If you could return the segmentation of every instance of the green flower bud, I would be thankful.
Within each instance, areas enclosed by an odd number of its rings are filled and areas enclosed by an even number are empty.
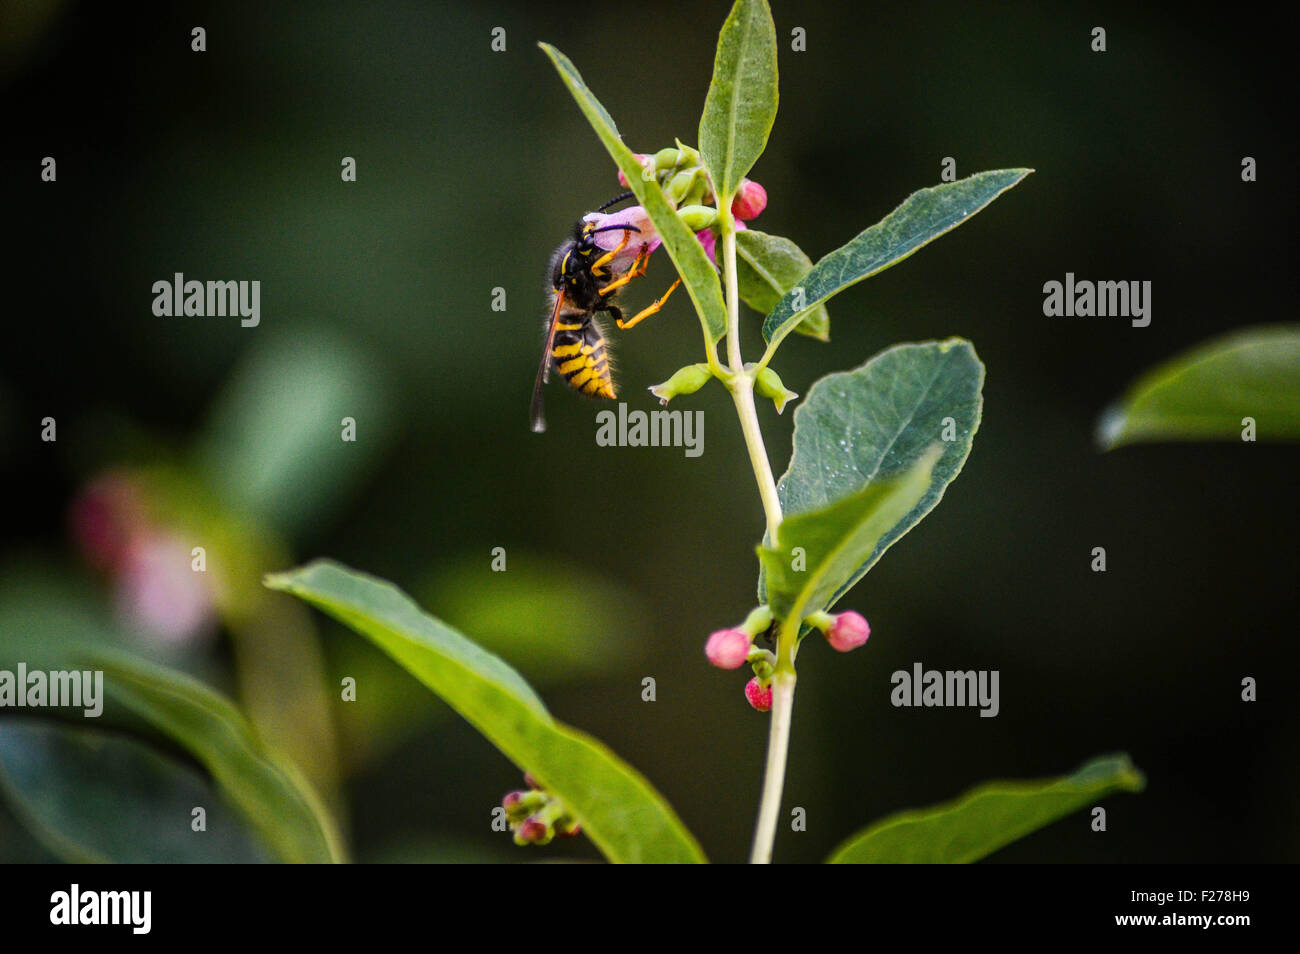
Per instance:
[[[680,152],[679,165],[684,166],[699,166],[701,159],[699,152],[695,149],[685,145],[679,140],[675,141]]]
[[[661,405],[667,405],[672,398],[684,394],[690,394],[699,390],[712,376],[707,362],[681,367],[668,381],[648,389],[660,400]]]
[[[803,622],[812,626],[824,634],[834,622],[834,616],[826,611],[819,611],[809,615],[804,618]]]
[[[519,822],[543,807],[547,804],[547,796],[539,791],[516,791],[508,794],[503,800],[502,804],[505,809],[507,820],[511,822]]]
[[[751,666],[756,677],[765,682],[769,681],[774,673],[777,662],[776,656],[769,650],[755,646],[750,651],[746,660]]]
[[[692,169],[678,172],[670,179],[664,191],[666,196],[675,207],[683,201],[695,185],[699,169]]]
[[[558,837],[567,838],[576,837],[581,831],[581,826],[574,818],[566,815],[559,819],[554,826],[555,832]]]
[[[776,372],[767,366],[758,374],[755,381],[755,390],[762,396],[772,399],[778,414],[782,413],[785,405],[790,400],[798,397],[797,393],[787,390]]]
[[[692,231],[697,232],[713,225],[717,218],[717,209],[709,206],[694,204],[679,208],[678,215]]]
[[[740,628],[752,636],[757,636],[764,632],[770,627],[774,617],[772,612],[767,605],[761,605],[750,612],[745,621]]]
[[[654,165],[655,169],[661,171],[671,169],[678,166],[680,159],[680,150],[669,147],[660,150],[654,154]]]
[[[705,205],[712,197],[709,188],[707,176],[703,168],[696,168],[696,176],[691,187],[683,199],[683,205]]]

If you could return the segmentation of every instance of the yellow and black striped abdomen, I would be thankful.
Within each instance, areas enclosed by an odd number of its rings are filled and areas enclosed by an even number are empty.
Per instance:
[[[615,398],[616,394],[611,374],[605,338],[591,316],[561,315],[557,321],[552,353],[557,368],[571,388],[589,396]]]

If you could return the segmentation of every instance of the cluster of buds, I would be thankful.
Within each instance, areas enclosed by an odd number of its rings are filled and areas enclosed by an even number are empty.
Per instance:
[[[698,151],[678,141],[676,147],[669,147],[652,154],[636,154],[645,181],[657,180],[667,199],[683,221],[696,235],[711,260],[715,262],[717,201]],[[649,254],[661,244],[658,234],[642,206],[634,206],[611,214],[590,213],[584,219],[602,229],[620,225],[636,228],[635,238],[613,263],[616,269],[625,266],[644,245]],[[755,218],[766,208],[767,191],[758,183],[746,178],[742,180],[731,203],[731,212],[738,230],[744,230],[746,221]],[[616,228],[596,233],[595,243],[608,251],[618,247],[625,235]],[[620,184],[629,188],[627,176],[620,169],[618,176]]]
[[[507,821],[516,844],[521,845],[533,844],[546,845],[556,837],[566,838],[573,837],[580,833],[581,828],[558,797],[546,792],[530,774],[524,776],[528,789],[510,792],[503,799],[502,803]]]
[[[761,712],[769,711],[772,705],[771,684],[777,659],[771,651],[754,645],[754,638],[769,629],[774,621],[769,607],[761,606],[754,609],[740,626],[716,631],[707,639],[705,653],[711,664],[730,671],[749,663],[755,675],[745,686],[745,696],[752,707]],[[870,635],[870,628],[865,618],[852,610],[836,614],[822,611],[808,616],[804,621],[822,633],[835,651],[847,652],[864,644]]]
[[[648,388],[659,400],[662,405],[667,405],[674,397],[693,393],[701,388],[712,376],[707,363],[698,363],[680,368],[666,382]],[[799,395],[786,388],[777,373],[769,367],[760,370],[755,377],[755,391],[758,395],[772,400],[778,414],[782,413],[787,403]],[[755,366],[751,363],[745,366],[747,371]]]
[[[716,631],[710,635],[705,648],[706,656],[713,665],[725,669],[738,669],[746,663],[751,665],[754,675],[745,688],[745,695],[752,706],[759,711],[769,711],[772,701],[771,681],[775,668],[776,660],[773,652],[754,645],[754,638],[767,631],[772,626],[773,616],[768,606],[760,606],[753,610],[740,626]]]

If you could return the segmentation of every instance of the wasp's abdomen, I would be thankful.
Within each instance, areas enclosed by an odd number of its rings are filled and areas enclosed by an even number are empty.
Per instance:
[[[616,398],[605,339],[593,320],[573,322],[562,315],[557,322],[552,354],[558,370],[564,377],[569,386],[589,396],[609,398]]]

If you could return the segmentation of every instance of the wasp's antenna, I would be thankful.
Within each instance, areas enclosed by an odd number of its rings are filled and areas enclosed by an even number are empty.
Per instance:
[[[630,191],[621,194],[615,198],[610,200],[603,204],[593,211],[600,212],[616,204],[629,198],[633,197],[634,193]]]
[[[624,224],[617,224],[615,225],[603,226],[591,229],[587,231],[588,235],[611,230],[620,230],[639,233],[641,230],[637,227]]]

